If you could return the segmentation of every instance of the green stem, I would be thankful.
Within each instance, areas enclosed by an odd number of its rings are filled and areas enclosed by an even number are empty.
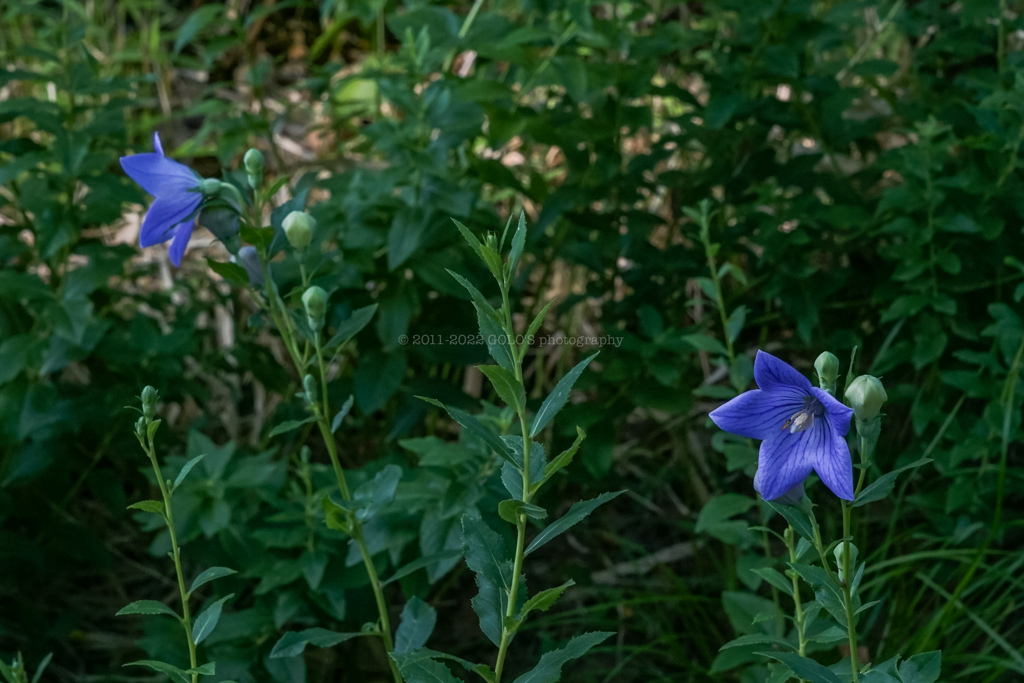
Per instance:
[[[520,514],[517,521],[517,537],[511,584],[508,594],[508,604],[502,628],[502,634],[495,666],[495,683],[500,683],[509,645],[518,625],[511,629],[504,625],[515,617],[519,586],[524,564],[525,550],[526,515]],[[522,362],[527,347],[526,343],[519,349],[513,342],[515,334],[508,293],[508,282],[500,282],[505,316],[505,331],[509,339],[509,347],[513,356],[516,377],[521,385],[523,381]],[[531,500],[530,454],[532,441],[530,437],[526,409],[525,405],[520,405],[517,412],[520,423],[523,442],[522,495],[521,499],[525,504]]]
[[[363,535],[361,522],[352,516],[352,537],[358,547],[375,598],[380,624],[380,634],[386,651],[385,655],[396,683],[402,683],[402,678],[396,664],[389,655],[394,649],[389,616],[389,612],[382,585],[370,552]],[[336,442],[330,424],[330,408],[328,392],[326,365],[323,357],[320,331],[314,333],[314,347],[321,382],[322,404],[313,406],[319,429],[329,455],[339,489],[345,501],[350,501],[352,497],[338,454]]]
[[[172,558],[174,562],[182,608],[182,621],[188,644],[190,660],[190,668],[197,668],[197,653],[192,631],[189,603],[189,594],[186,590],[183,571],[180,556],[180,548],[177,541],[171,502],[171,497],[164,480],[157,460],[154,440],[151,433],[147,438],[148,443],[144,448],[152,464],[164,503],[165,521],[169,532],[172,549]],[[192,673],[191,677],[192,683],[198,683],[198,674]]]
[[[792,569],[786,572],[792,582],[794,605],[794,621],[798,639],[798,654],[805,657],[807,640],[805,634],[803,606],[799,588],[799,575]],[[789,525],[784,533],[784,537],[790,557],[790,562],[795,564],[798,560],[796,552],[794,529]]]
[[[851,506],[844,501],[842,505],[843,513],[843,546],[842,559],[843,571],[842,584],[849,640],[852,678],[854,683],[858,683],[859,677],[859,663],[857,640],[851,587],[852,579],[851,569],[850,538]]]

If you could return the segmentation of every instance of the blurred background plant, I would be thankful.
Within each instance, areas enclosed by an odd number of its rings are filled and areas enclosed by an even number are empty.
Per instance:
[[[885,472],[928,455],[936,463],[904,476],[891,499],[861,515],[856,536],[871,569],[860,588],[865,602],[886,597],[862,616],[862,650],[874,661],[942,648],[946,677],[996,682],[1022,676],[1021,408],[1024,189],[1018,160],[1024,138],[1023,7],[1013,0],[893,2],[785,0],[701,3],[493,2],[92,2],[20,0],[0,7],[0,507],[0,660],[38,662],[52,650],[47,679],[103,680],[140,653],[173,660],[161,628],[113,618],[128,596],[170,600],[176,587],[157,577],[166,541],[157,535],[144,555],[149,526],[125,521],[124,508],[150,486],[127,428],[130,398],[147,382],[162,390],[165,452],[208,456],[180,493],[185,511],[175,517],[189,557],[203,566],[247,564],[222,583],[237,595],[207,647],[215,650],[220,681],[376,680],[386,672],[358,640],[288,658],[269,657],[283,629],[330,620],[356,631],[374,612],[351,588],[359,567],[301,560],[308,537],[295,532],[313,494],[331,482],[322,452],[305,461],[269,440],[273,426],[302,413],[280,349],[228,283],[209,276],[203,253],[224,261],[221,246],[202,232],[181,271],[134,247],[144,196],[117,168],[117,156],[148,149],[151,129],[161,129],[167,151],[209,177],[238,166],[249,145],[264,150],[270,177],[283,177],[319,221],[315,238],[340,247],[335,319],[377,303],[376,318],[354,340],[359,362],[340,371],[331,392],[356,399],[345,431],[353,466],[399,464],[405,469],[397,498],[408,540],[390,559],[396,568],[424,556],[441,557],[399,580],[465,629],[439,633],[432,647],[471,658],[488,648],[469,613],[448,613],[473,593],[472,578],[458,562],[457,521],[494,483],[485,448],[469,434],[446,446],[452,425],[413,397],[426,394],[474,412],[492,400],[478,371],[487,348],[448,340],[475,333],[474,309],[444,268],[484,274],[452,234],[450,219],[495,230],[522,207],[532,225],[515,294],[535,312],[554,297],[542,336],[621,336],[621,346],[603,346],[547,444],[548,453],[572,443],[576,424],[588,433],[579,469],[551,484],[540,503],[557,515],[592,491],[630,489],[565,538],[576,553],[539,552],[531,570],[578,586],[516,639],[522,652],[587,628],[619,633],[573,669],[573,681],[761,680],[765,671],[716,650],[771,604],[771,590],[755,572],[766,553],[750,479],[756,452],[748,443],[708,429],[707,412],[750,384],[753,351],[763,347],[806,371],[824,348],[844,359],[859,345],[858,371],[885,377],[886,437],[875,454]],[[523,363],[535,403],[592,348],[537,346]],[[710,196],[715,210],[706,230],[684,209]],[[487,407],[495,431],[508,430],[511,415]],[[402,345],[402,335],[441,335],[441,343]]]

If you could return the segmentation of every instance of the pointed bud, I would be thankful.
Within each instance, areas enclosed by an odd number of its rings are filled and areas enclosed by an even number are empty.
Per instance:
[[[153,387],[148,385],[142,390],[140,398],[142,405],[143,416],[146,421],[150,421],[154,419],[156,414],[156,407],[159,396],[158,391]]]
[[[297,251],[302,252],[310,243],[312,239],[312,232],[316,225],[315,221],[309,214],[299,211],[293,211],[286,216],[282,224],[287,239],[290,245]]]
[[[327,306],[328,296],[325,290],[315,285],[308,288],[301,298],[306,312],[309,325],[314,331],[319,332],[323,327]]]
[[[826,351],[819,355],[814,364],[817,374],[820,388],[825,390],[834,395],[836,390],[836,386],[839,370],[839,359],[833,354]]]
[[[146,437],[146,425],[147,421],[145,417],[139,417],[135,424],[135,433],[137,437],[140,441],[144,441]]]
[[[847,402],[854,410],[858,421],[866,422],[874,420],[879,414],[882,406],[888,399],[882,383],[878,378],[868,375],[862,375],[853,380],[845,392],[845,398]]]

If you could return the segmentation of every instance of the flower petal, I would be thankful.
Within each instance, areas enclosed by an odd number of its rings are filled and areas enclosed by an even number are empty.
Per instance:
[[[769,436],[761,444],[758,463],[758,484],[762,497],[766,500],[773,500],[783,496],[795,486],[803,481],[812,471],[815,454],[824,448],[826,436],[825,421],[817,421],[809,430],[798,432],[780,431]]]
[[[121,165],[125,172],[148,193],[156,197],[181,193],[199,186],[200,177],[185,165],[166,157],[160,153],[144,153],[119,158]]]
[[[781,430],[786,420],[802,408],[804,404],[804,394],[790,388],[770,393],[764,391],[756,390],[746,392],[737,396],[710,413],[709,417],[722,430],[748,438],[763,439],[768,438],[773,433]]]
[[[170,260],[176,267],[180,267],[183,256],[188,243],[192,235],[195,225],[195,219],[184,222],[178,229],[170,246],[169,253]]]
[[[831,424],[832,428],[837,432],[839,436],[845,437],[849,431],[851,420],[854,410],[840,402],[826,391],[812,386],[811,392],[821,402],[827,413],[832,419]]]
[[[165,156],[164,152],[158,131],[154,131],[153,136],[153,144],[155,152],[161,156]]]
[[[819,422],[825,435],[824,446],[813,454],[813,468],[825,485],[838,497],[845,500],[854,500],[854,475],[851,456],[848,445],[844,437],[849,428],[849,415],[838,416],[828,411],[815,425],[817,429]]]
[[[152,204],[143,221],[140,233],[140,246],[146,248],[165,241],[174,236],[176,228],[196,211],[201,203],[202,197],[197,193],[190,193],[181,195],[157,198]]]
[[[772,391],[784,387],[790,387],[803,390],[805,394],[809,392],[812,386],[809,380],[787,363],[765,352],[758,350],[754,365],[754,377],[759,389],[767,391]]]

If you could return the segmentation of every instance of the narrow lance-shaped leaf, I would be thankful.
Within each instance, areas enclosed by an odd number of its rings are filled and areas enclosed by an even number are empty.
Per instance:
[[[326,351],[342,345],[351,339],[357,334],[371,321],[377,310],[379,304],[372,304],[372,305],[355,310],[349,317],[337,326],[335,333],[323,347]]]
[[[570,580],[560,586],[544,590],[529,598],[522,608],[520,618],[524,620],[531,611],[547,611],[567,589],[575,584],[574,580]]]
[[[335,433],[341,425],[345,417],[349,414],[354,403],[354,395],[351,394],[333,418],[331,428],[332,433]]]
[[[165,615],[174,617],[180,620],[180,616],[173,610],[163,603],[153,600],[141,600],[129,604],[117,612],[115,616],[136,615]]]
[[[344,633],[331,631],[321,628],[313,628],[298,632],[287,632],[277,641],[270,654],[270,658],[282,658],[300,655],[305,649],[307,645],[313,645],[319,647],[332,647],[348,640],[368,634],[362,633]]]
[[[914,462],[883,475],[864,489],[853,504],[855,508],[875,501],[884,499],[893,489],[897,478],[899,474],[906,470],[917,468],[933,461],[928,458],[922,458]]]
[[[154,500],[143,500],[128,506],[128,509],[132,509],[139,510],[156,514],[163,516],[165,512],[165,507],[163,502]]]
[[[544,654],[534,669],[516,678],[514,683],[558,683],[561,679],[561,668],[568,662],[582,656],[592,648],[615,634],[611,632],[591,632],[573,638],[562,648]]]
[[[527,555],[531,553],[584,519],[600,505],[620,495],[625,491],[607,492],[591,500],[578,502],[571,507],[568,513],[542,530],[525,551]]]
[[[230,575],[237,573],[235,570],[220,566],[216,566],[207,569],[199,574],[192,583],[189,593],[191,593],[201,586],[211,581]]]
[[[556,473],[569,465],[586,437],[585,433],[581,428],[577,426],[577,436],[571,446],[557,456],[545,467],[543,479],[532,486],[534,493]]]
[[[758,654],[778,660],[790,668],[796,676],[805,680],[809,683],[842,683],[840,678],[833,672],[816,661],[791,652],[765,652]]]
[[[487,443],[498,455],[514,466],[518,466],[507,447],[496,434],[482,425],[475,417],[460,409],[446,405],[429,397],[417,396],[422,400],[444,409],[454,420]]]
[[[198,615],[193,626],[193,641],[198,645],[212,633],[220,619],[224,603],[234,595],[230,594],[211,604]]]
[[[509,278],[515,277],[517,266],[525,248],[526,232],[525,212],[521,212],[519,219],[518,226],[512,240],[508,261],[508,274]]]
[[[524,409],[526,401],[525,390],[522,384],[511,371],[499,366],[483,365],[478,368],[489,380],[502,400],[517,413]]]
[[[172,490],[177,488],[196,465],[204,458],[206,454],[201,454],[191,459],[184,465],[174,481],[172,486]]]
[[[122,666],[142,666],[167,675],[174,681],[181,683],[190,683],[190,677],[182,670],[172,665],[163,662],[151,660],[138,660],[140,661],[128,662]]]
[[[568,400],[571,389],[588,364],[595,358],[598,352],[583,360],[573,368],[556,384],[555,388],[542,404],[535,418],[530,435],[536,437],[564,405]]]

